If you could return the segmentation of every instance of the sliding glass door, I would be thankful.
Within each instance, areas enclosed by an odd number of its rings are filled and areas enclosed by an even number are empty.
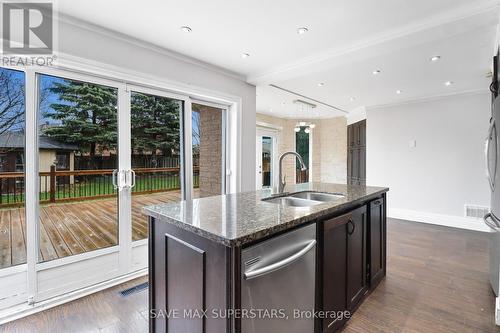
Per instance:
[[[131,164],[134,177],[131,202],[132,216],[132,240],[136,241],[148,238],[148,218],[142,211],[143,206],[182,200],[183,186],[182,175],[183,169],[182,146],[182,130],[184,102],[181,100],[160,95],[160,92],[145,93],[132,90],[130,94],[131,112]]]
[[[138,276],[146,273],[148,261],[147,241],[148,235],[148,220],[141,210],[145,206],[225,193],[228,183],[226,179],[226,128],[228,111],[226,107],[192,100],[189,96],[175,94],[166,91],[54,68],[30,68],[23,71],[0,68],[0,286],[0,311],[11,305],[29,302],[33,304],[127,276]]]
[[[0,286],[0,309],[23,302],[27,296],[27,279],[24,271],[27,259],[26,242],[25,185],[25,110],[25,72],[0,68]]]
[[[118,193],[114,176],[118,167],[118,92],[116,88],[83,81],[41,74],[38,76],[39,88],[38,129],[39,213],[39,263],[118,245]]]

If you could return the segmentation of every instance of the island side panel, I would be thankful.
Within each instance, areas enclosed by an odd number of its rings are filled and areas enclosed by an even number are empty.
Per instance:
[[[181,229],[175,226],[150,217],[149,222],[150,234],[149,238],[150,256],[149,278],[150,282],[150,333],[165,333],[163,332],[221,333],[230,332],[231,326],[227,318],[217,317],[221,312],[226,310],[230,306],[232,282],[224,277],[232,275],[231,268],[231,252],[227,247]],[[200,318],[196,317],[197,312],[185,313],[184,310],[195,310],[201,307],[209,314]],[[172,316],[174,310],[178,310],[178,319],[167,318],[167,314]],[[187,313],[189,318],[184,318]]]

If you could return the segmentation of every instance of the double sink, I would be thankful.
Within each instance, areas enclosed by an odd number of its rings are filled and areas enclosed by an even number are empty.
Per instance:
[[[345,195],[338,193],[328,193],[309,191],[304,191],[287,195],[268,198],[261,200],[263,201],[276,204],[279,204],[283,206],[300,207],[308,207],[318,205],[323,203],[330,202],[345,198]]]

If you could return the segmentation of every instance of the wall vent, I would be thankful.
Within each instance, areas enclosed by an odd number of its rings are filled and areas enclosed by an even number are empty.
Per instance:
[[[468,217],[482,219],[486,214],[490,212],[490,211],[489,207],[473,205],[465,205],[465,216]]]

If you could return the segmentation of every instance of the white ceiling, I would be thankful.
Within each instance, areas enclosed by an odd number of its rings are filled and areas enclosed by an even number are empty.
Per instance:
[[[484,77],[490,66],[498,17],[499,0],[335,0],[300,1],[296,0],[252,1],[228,0],[185,0],[181,1],[145,0],[138,2],[118,0],[60,0],[58,9],[63,13],[227,69],[247,77],[248,81],[257,85],[257,111],[287,117],[301,117],[303,112],[291,103],[297,97],[268,86],[274,84],[349,111],[357,107],[392,103],[408,99],[488,88],[488,80]],[[307,117],[329,117],[345,114],[325,106],[319,106]],[[428,59],[437,53],[442,56],[441,62],[431,63]],[[297,27],[307,26],[309,33],[297,35]],[[192,27],[192,33],[184,33],[179,28],[185,25]],[[374,69],[380,69],[382,74],[375,76],[371,74]],[[448,79],[455,83],[451,86],[443,86]],[[243,52],[251,54],[247,59],[240,56]],[[394,94],[397,89],[404,91],[401,95]],[[320,82],[326,83],[323,87],[317,87]],[[357,97],[353,103],[349,97]]]

